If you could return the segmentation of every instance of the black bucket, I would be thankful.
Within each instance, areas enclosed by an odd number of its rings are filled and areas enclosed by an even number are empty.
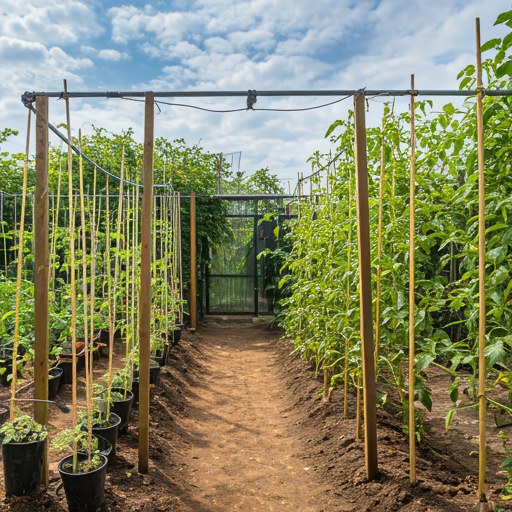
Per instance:
[[[81,473],[71,473],[71,468],[67,469],[63,469],[65,465],[72,464],[73,455],[64,458],[59,464],[58,469],[64,486],[69,512],[96,512],[102,505],[104,501],[104,488],[106,476],[107,460],[105,456],[100,454],[99,456],[102,460],[102,465],[98,468],[89,472]],[[77,460],[82,461],[86,459],[86,455],[80,453]]]
[[[133,404],[138,403],[139,399],[139,381],[138,379],[134,379],[132,382],[132,393],[134,398],[133,399]]]
[[[122,400],[118,401],[112,401],[111,410],[120,417],[121,421],[119,425],[119,432],[127,428],[131,409],[134,396],[132,392],[126,390],[126,398]],[[125,390],[120,388],[112,388],[111,391],[119,393],[124,396]]]
[[[150,384],[156,384],[158,380],[158,378],[161,368],[160,366],[150,366]],[[135,380],[139,380],[139,372],[140,371],[136,370],[133,373],[133,379]],[[132,389],[133,387],[133,382],[132,384]]]
[[[109,441],[112,447],[111,457],[115,456],[116,452],[116,448],[119,425],[121,420],[117,414],[111,412],[109,417],[110,421],[110,425],[106,427],[92,427],[93,434],[98,435],[104,438]]]
[[[2,450],[6,496],[22,496],[31,493],[36,490],[40,483],[45,445],[46,440],[27,443],[10,443],[2,444]]]
[[[98,445],[97,447],[100,454],[104,455],[107,459],[108,460],[112,451],[112,446],[110,442],[105,438],[99,435],[95,434],[92,435],[98,440]],[[78,450],[78,453],[82,453],[86,455],[87,455],[86,452],[82,451],[83,450]]]
[[[182,330],[185,326],[185,324],[176,324],[177,330],[172,331],[173,335],[173,344],[174,346],[178,345],[181,339],[182,331]]]
[[[63,372],[63,368],[53,367],[55,368],[50,368],[49,372],[48,389],[48,399],[53,401],[56,397],[60,387],[60,383]]]
[[[11,386],[11,379],[7,378],[12,375],[12,361],[13,363],[12,357],[8,356],[10,357],[3,358],[0,363],[0,368],[5,368],[5,370],[0,376],[0,384],[5,387]],[[22,363],[24,367],[26,361],[22,359],[18,359],[18,364]],[[19,377],[19,370],[18,372],[18,379]]]

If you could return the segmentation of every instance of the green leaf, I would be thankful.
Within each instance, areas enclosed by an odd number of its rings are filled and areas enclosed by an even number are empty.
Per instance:
[[[435,358],[433,356],[429,354],[423,353],[418,358],[418,360],[416,364],[415,371],[418,373],[424,370],[433,362]]]
[[[445,130],[449,124],[449,119],[446,115],[442,114],[440,114],[439,117],[439,121],[441,125]]]
[[[501,463],[501,467],[505,468],[511,466],[512,464],[512,456],[505,458],[504,461]]]
[[[446,432],[448,432],[450,424],[456,411],[456,409],[454,408],[449,410],[447,416],[446,415],[445,426]]]
[[[431,412],[432,406],[432,401],[429,392],[424,387],[421,391],[420,396],[420,400],[421,402],[428,411]]]
[[[455,113],[455,109],[453,105],[451,103],[444,106],[443,107],[444,112],[449,115],[453,115]]]
[[[506,51],[511,45],[512,47],[512,33],[511,31],[503,40],[502,49]]]
[[[512,61],[508,61],[503,64],[497,68],[496,73],[496,77],[499,78],[504,77],[502,76],[508,75],[508,76],[512,75]]]
[[[456,383],[454,388],[452,385],[453,388],[450,393],[450,399],[451,399],[453,403],[455,403],[457,402],[459,393],[458,386]]]
[[[512,19],[512,10],[510,11],[504,12],[499,15],[494,24],[494,26],[500,24],[504,23]]]
[[[460,82],[459,87],[460,91],[461,90],[465,88],[473,79],[472,77],[466,77]]]
[[[496,38],[492,39],[481,46],[481,52],[484,52],[489,50],[495,47],[501,43],[501,39],[499,38]]]
[[[492,366],[498,362],[502,362],[505,356],[505,351],[502,339],[498,339],[494,344],[486,346],[484,350],[484,356],[486,357],[488,366]]]

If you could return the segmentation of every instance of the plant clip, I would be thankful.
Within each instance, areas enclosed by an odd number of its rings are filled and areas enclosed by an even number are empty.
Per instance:
[[[247,110],[252,109],[250,110],[254,110],[253,106],[257,101],[257,99],[256,90],[250,90],[248,91],[247,104]]]

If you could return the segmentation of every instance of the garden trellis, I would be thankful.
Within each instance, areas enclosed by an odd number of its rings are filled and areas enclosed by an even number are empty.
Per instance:
[[[148,468],[149,430],[149,357],[151,322],[151,251],[153,188],[167,185],[153,184],[154,106],[161,98],[248,97],[247,110],[258,110],[253,108],[257,96],[276,97],[312,96],[354,97],[355,117],[355,134],[357,221],[359,259],[361,340],[362,344],[366,471],[368,480],[374,479],[377,473],[377,432],[376,427],[375,350],[373,334],[369,204],[368,197],[368,179],[365,113],[365,97],[411,96],[413,102],[416,96],[476,96],[478,125],[479,213],[479,274],[480,292],[479,349],[480,459],[479,498],[483,500],[483,486],[485,474],[485,363],[483,350],[485,341],[485,221],[482,96],[512,96],[512,90],[485,90],[482,85],[479,31],[477,22],[477,57],[478,77],[477,90],[435,91],[431,90],[390,90],[276,91],[146,92],[109,92],[103,93],[57,92],[26,92],[21,99],[31,110],[35,101],[36,127],[36,189],[34,198],[35,298],[35,398],[47,399],[48,327],[48,295],[49,273],[48,218],[49,213],[48,180],[48,103],[48,98],[97,98],[142,99],[145,103],[145,119],[143,184],[125,179],[125,184],[142,189],[142,226],[139,309],[140,383],[139,472],[146,473]],[[47,404],[35,403],[34,413],[37,422],[47,424]],[[195,327],[195,267],[192,262],[191,303],[192,322]],[[414,427],[408,432],[411,437],[411,481],[414,482]],[[411,206],[414,202],[414,154],[411,163]],[[412,235],[410,260],[412,280],[414,276],[413,258],[414,244]],[[414,403],[410,393],[409,403],[412,409],[409,420],[414,421]],[[414,354],[414,331],[410,328],[411,345],[410,354]],[[414,395],[413,369],[411,365],[410,383]],[[194,209],[191,205],[191,226],[195,221]],[[414,229],[413,209],[411,209],[411,234]],[[414,148],[414,126],[411,130],[412,146]],[[55,130],[66,143],[71,141]],[[71,146],[75,152],[82,154],[79,148]],[[412,303],[410,315],[415,315]],[[195,252],[195,242],[190,250]],[[105,171],[90,160],[101,171]]]

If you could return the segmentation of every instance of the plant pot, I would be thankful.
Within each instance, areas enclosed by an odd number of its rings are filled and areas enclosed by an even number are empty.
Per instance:
[[[118,435],[119,425],[121,421],[120,417],[116,413],[111,412],[109,417],[109,421],[110,425],[106,427],[99,427],[93,426],[93,434],[98,435],[104,438],[109,441],[112,447],[111,457],[114,457],[116,453],[117,437]]]
[[[0,384],[5,387],[10,386],[11,384],[11,379],[8,379],[9,376],[12,375],[12,363],[13,361],[11,356],[3,358],[0,364],[0,368],[5,368],[5,370],[0,376]],[[24,367],[26,361],[22,359],[18,359],[18,364],[22,363]]]
[[[179,329],[172,331],[173,335],[173,346],[178,345],[181,339],[182,331],[185,327],[185,324],[181,323],[177,323],[176,326]]]
[[[65,458],[59,463],[58,468],[64,486],[69,512],[96,512],[102,505],[104,501],[104,488],[106,476],[107,460],[105,456],[100,454],[99,456],[102,460],[102,464],[100,467],[88,472],[82,473],[73,473],[63,468],[67,464],[72,463],[73,456],[72,455]],[[78,456],[79,461],[85,460],[86,456],[80,453]]]
[[[139,400],[139,381],[138,379],[134,379],[133,381],[132,379],[132,393],[134,398],[133,399],[133,404],[138,404]]]
[[[63,370],[60,380],[59,385],[59,390],[64,384],[73,384],[73,365],[72,360],[64,359],[60,359],[57,366]]]
[[[31,493],[36,490],[39,485],[41,478],[41,472],[46,440],[27,443],[12,443],[2,444],[2,450],[6,496],[22,496]]]
[[[159,374],[161,369],[160,365],[156,366],[157,365],[153,366],[150,366],[150,384],[155,384],[157,383]],[[133,373],[133,378],[135,381],[135,379],[139,380],[139,372],[140,371],[136,370]],[[133,384],[132,382],[132,386],[133,388]],[[159,363],[154,362],[157,364]]]
[[[112,446],[110,442],[105,438],[99,435],[95,434],[92,435],[97,438],[98,442],[98,449],[100,453],[100,454],[104,455],[108,460],[112,451]],[[86,455],[88,455],[84,452],[78,449],[78,453],[82,453]]]
[[[53,367],[55,368],[50,368],[49,372],[48,389],[48,399],[53,401],[56,397],[60,387],[60,383],[63,372],[63,368]]]
[[[5,422],[9,420],[10,416],[10,410],[7,406],[6,408],[1,408],[0,411],[0,426],[2,426]]]
[[[112,404],[111,410],[120,417],[121,421],[119,425],[119,430],[120,432],[127,429],[129,418],[130,413],[134,396],[132,392],[126,390],[126,398],[120,401],[113,401]],[[121,388],[112,388],[111,391],[120,393],[124,396],[125,390]]]

